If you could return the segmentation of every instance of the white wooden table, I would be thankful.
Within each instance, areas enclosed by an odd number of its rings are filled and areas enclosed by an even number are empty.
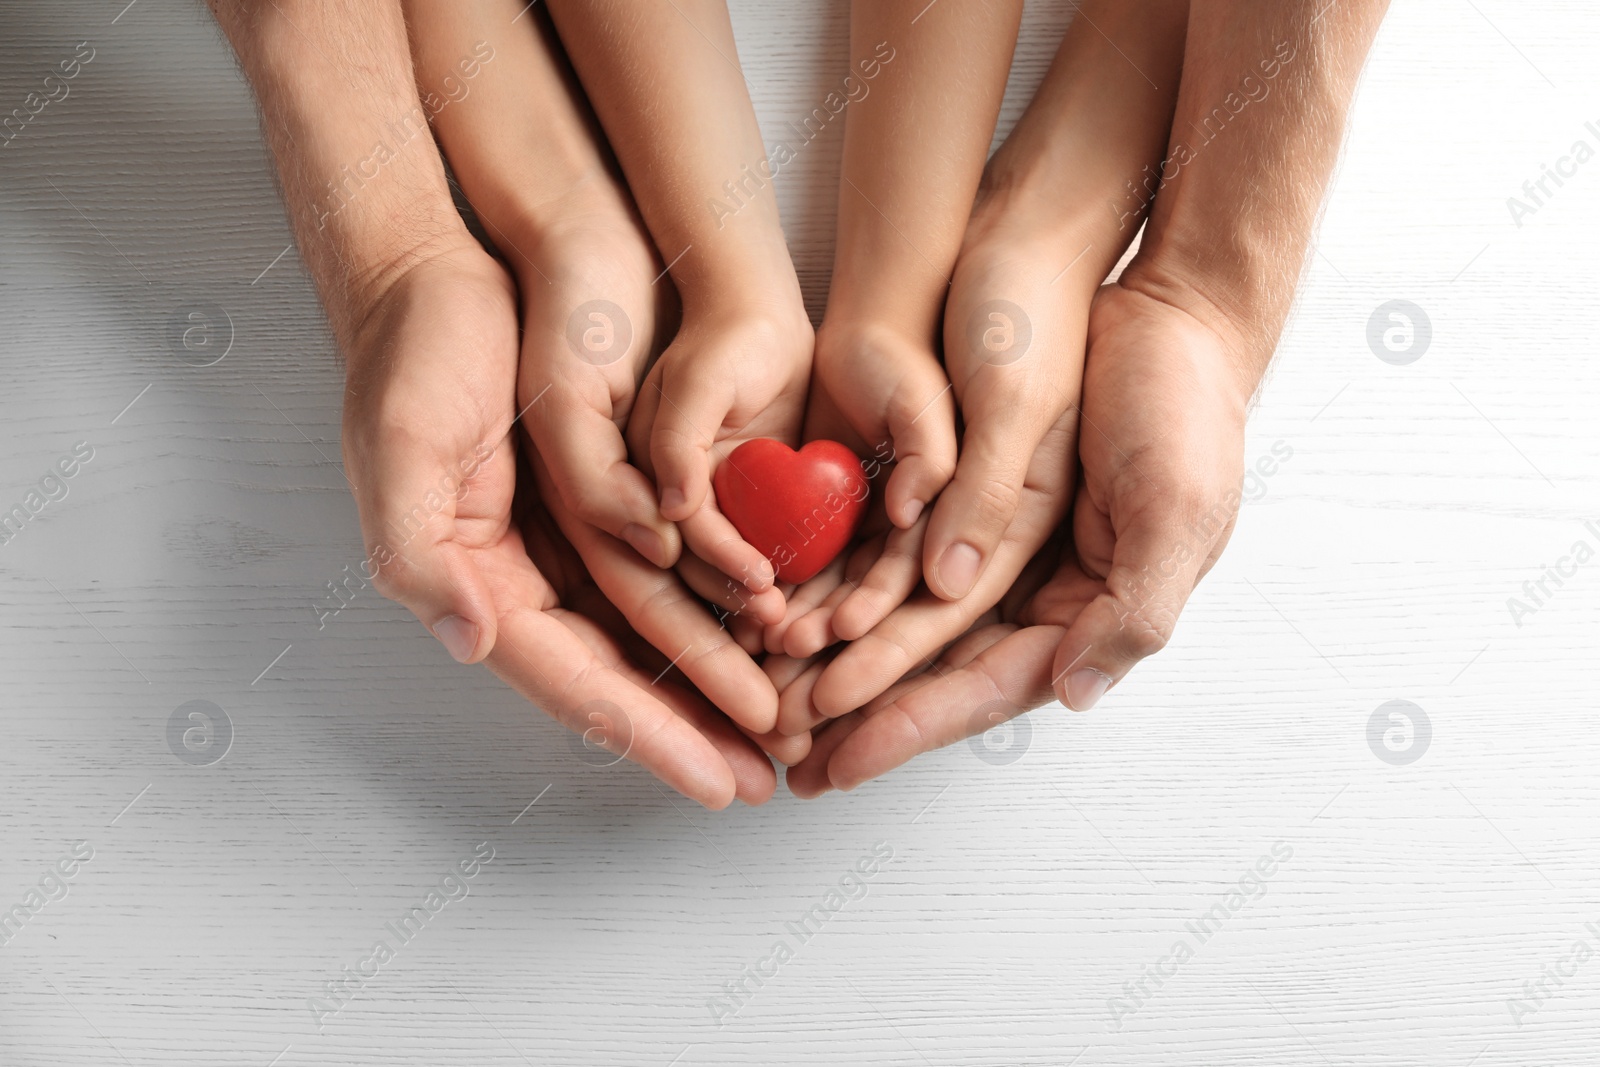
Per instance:
[[[1600,148],[1600,12],[1584,0],[1398,0],[1374,52],[1300,305],[1252,426],[1251,458],[1283,442],[1293,453],[1245,510],[1231,549],[1197,594],[1172,645],[1088,717],[1043,708],[988,761],[964,744],[930,756],[851,795],[708,814],[671,799],[637,768],[585,765],[559,728],[480,669],[461,668],[401,609],[366,591],[319,631],[315,604],[361,553],[354,509],[338,466],[339,374],[314,295],[290,242],[245,88],[200,3],[0,0],[0,114],[88,40],[93,60],[0,154],[0,508],[10,510],[63,461],[73,470],[0,550],[0,910],[23,906],[0,947],[0,1063],[9,1065],[604,1064],[1477,1065],[1594,1064],[1600,1033],[1596,640],[1600,633],[1600,560],[1586,562],[1533,605],[1522,591],[1581,542],[1600,549],[1599,162],[1586,163],[1518,227],[1505,202],[1582,139]],[[741,0],[735,21],[762,121],[773,128],[812,109],[844,68],[846,4]],[[814,312],[826,285],[839,131],[832,129],[781,174],[783,209]],[[1005,118],[1015,120],[1055,47],[1069,5],[1053,0],[1031,7]],[[1413,302],[1432,325],[1429,347],[1404,365],[1368,346],[1368,319],[1389,300]],[[208,308],[230,349],[212,366],[186,364],[167,337],[172,314]],[[393,925],[478,848],[491,855],[409,939]],[[219,708],[210,751],[178,759],[168,726],[191,700]],[[844,880],[854,894],[804,939],[791,928]],[[328,983],[363,970],[340,1011],[314,1010]],[[857,887],[845,877],[874,847],[893,855]],[[1415,731],[1375,711],[1408,700]]]

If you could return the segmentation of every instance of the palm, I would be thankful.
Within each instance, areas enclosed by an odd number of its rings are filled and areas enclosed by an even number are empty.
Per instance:
[[[1137,525],[1142,513],[1166,509],[1178,498],[1196,507],[1195,520],[1231,518],[1231,510],[1221,504],[1239,484],[1243,418],[1221,338],[1184,311],[1135,289],[1113,284],[1102,288],[1091,310],[1079,452],[1082,474],[1073,517],[1074,544],[1086,573],[1105,579],[1110,574],[1120,535]],[[1222,548],[1206,554],[1208,565]]]

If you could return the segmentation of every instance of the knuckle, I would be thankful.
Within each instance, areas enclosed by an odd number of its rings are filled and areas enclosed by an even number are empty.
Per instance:
[[[562,499],[573,515],[581,521],[593,526],[605,526],[611,515],[615,496],[606,490],[605,486],[584,478],[563,481],[561,488]]]
[[[403,604],[417,587],[414,569],[398,554],[380,553],[381,546],[369,553],[373,569],[372,586],[382,597]]]
[[[1134,608],[1120,612],[1119,642],[1127,653],[1134,658],[1141,659],[1157,654],[1167,646],[1175,627],[1176,620],[1167,613],[1153,611],[1148,608]]]
[[[953,447],[948,449],[943,448],[931,449],[917,453],[915,462],[920,471],[921,478],[931,485],[945,486],[956,473],[957,463]]]
[[[993,479],[984,481],[973,489],[967,499],[965,511],[977,527],[997,533],[1003,532],[1016,513],[1020,502],[1020,491],[1008,482]]]

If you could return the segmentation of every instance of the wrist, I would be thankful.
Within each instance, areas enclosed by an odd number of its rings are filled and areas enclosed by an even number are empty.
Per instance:
[[[908,247],[904,239],[896,236],[894,247],[885,247],[885,242],[852,240],[841,234],[818,338],[828,335],[841,337],[878,332],[889,332],[908,342],[930,349],[939,336],[944,306],[949,290],[948,268],[943,275],[913,252],[910,261],[905,256]]]
[[[1275,350],[1287,312],[1278,312],[1277,297],[1267,298],[1236,285],[1233,280],[1208,273],[1190,256],[1163,251],[1148,256],[1144,248],[1124,271],[1116,284],[1178,311],[1217,339],[1215,350],[1225,365],[1217,368],[1215,378],[1237,400],[1241,412],[1247,407],[1264,377]]]
[[[695,319],[737,318],[746,310],[759,317],[782,321],[803,320],[811,328],[795,271],[780,231],[776,238],[737,242],[716,235],[680,250],[657,246],[680,298],[685,322]]]
[[[674,343],[696,340],[738,336],[749,351],[761,353],[763,357],[783,361],[803,361],[809,365],[815,349],[815,331],[796,292],[793,298],[767,290],[751,290],[744,294],[721,299],[684,302],[682,317]]]

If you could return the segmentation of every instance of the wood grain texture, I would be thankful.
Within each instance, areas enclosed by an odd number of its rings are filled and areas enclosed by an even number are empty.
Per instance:
[[[244,85],[198,3],[0,3],[0,112],[15,106],[80,39],[97,49],[75,86],[0,153],[0,347],[5,355],[0,505],[7,508],[79,440],[95,451],[69,490],[0,550],[0,910],[14,906],[81,839],[94,857],[0,949],[0,1063],[23,1065],[581,1064],[1232,1065],[1590,1065],[1600,1041],[1600,959],[1570,965],[1578,939],[1600,951],[1595,704],[1600,562],[1582,568],[1518,626],[1505,603],[1600,522],[1599,162],[1588,164],[1518,228],[1504,202],[1600,120],[1600,13],[1582,0],[1397,2],[1375,49],[1300,302],[1252,424],[1248,455],[1294,450],[1244,512],[1232,547],[1196,596],[1172,644],[1087,717],[1041,708],[1003,766],[956,745],[852,794],[710,815],[673,800],[636,769],[585,766],[561,730],[482,671],[458,668],[403,610],[367,591],[320,629],[314,604],[362,550],[338,455],[339,367],[290,240]],[[806,114],[844,73],[847,5],[735,0],[735,29],[764,130]],[[840,128],[812,143],[779,178],[780,203],[813,314],[826,293]],[[495,851],[478,876],[321,1028],[307,1004],[482,841]],[[165,740],[173,710],[197,698],[223,707],[235,730],[228,756],[210,767],[179,762]],[[1066,0],[1031,3],[1001,132],[1020,114],[1070,15]],[[1380,362],[1365,341],[1369,315],[1391,298],[1426,309],[1432,348],[1406,368]],[[1433,736],[1422,759],[1391,767],[1368,748],[1368,717],[1391,698],[1424,708]],[[164,335],[175,307],[225,308],[234,345],[214,367],[176,361]],[[1189,930],[1280,841],[1293,855],[1203,944]],[[807,940],[791,931],[879,841],[894,857]],[[1185,937],[1196,949],[1118,1028],[1108,1005]],[[794,951],[727,1021],[715,1003],[782,941]],[[1548,967],[1571,970],[1534,1011],[1507,1009]]]

